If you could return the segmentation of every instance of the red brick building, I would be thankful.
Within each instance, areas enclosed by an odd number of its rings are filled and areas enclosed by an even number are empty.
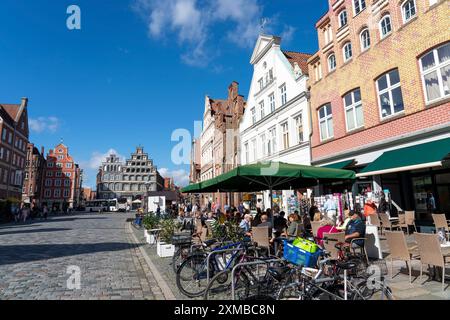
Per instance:
[[[0,104],[0,194],[0,200],[4,200],[12,198],[21,201],[24,173],[27,154],[27,148],[29,135],[27,106],[28,98],[22,98],[21,104]]]
[[[22,201],[25,203],[30,203],[32,207],[36,206],[40,207],[40,200],[42,196],[42,189],[43,185],[44,171],[46,166],[46,162],[44,154],[44,148],[42,147],[40,153],[33,143],[28,143],[24,182],[22,193]]]
[[[68,147],[61,143],[53,149],[49,150],[47,157],[44,180],[43,194],[41,202],[49,207],[52,211],[64,211],[69,208],[72,209],[77,208],[80,204],[82,194],[81,189],[81,181],[82,173],[80,169],[68,152]]]
[[[384,192],[390,194],[393,206],[398,210],[415,210],[421,218],[429,217],[429,211],[450,212],[450,174],[448,156],[450,149],[450,37],[448,1],[440,0],[407,0],[403,1],[369,0],[329,0],[329,10],[316,24],[319,41],[319,51],[309,59],[311,109],[313,126],[312,141],[312,164],[317,165],[353,169],[361,179],[351,187],[356,194],[367,191],[376,196]],[[435,208],[429,208],[434,199]],[[337,191],[344,186],[335,186]]]

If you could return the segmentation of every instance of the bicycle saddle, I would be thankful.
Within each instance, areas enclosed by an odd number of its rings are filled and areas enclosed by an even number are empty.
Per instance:
[[[216,241],[215,239],[211,239],[209,240],[205,240],[204,243],[205,246],[209,247],[217,242]]]
[[[268,270],[269,273],[278,281],[282,280],[284,274],[288,272],[290,268],[286,266],[278,266],[274,267],[270,267]]]
[[[357,264],[354,262],[337,262],[337,266],[340,268],[345,270],[349,270],[357,268]]]

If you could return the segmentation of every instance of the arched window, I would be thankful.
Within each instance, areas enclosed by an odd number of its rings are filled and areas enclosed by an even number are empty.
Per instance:
[[[400,78],[399,73],[397,68],[391,71],[382,75],[376,80],[376,84],[378,95],[381,117],[382,118],[388,117],[398,113],[403,112],[404,108],[401,86]]]
[[[338,18],[339,16],[339,28],[346,26],[348,21],[347,11],[345,10],[344,10],[340,12]]]
[[[361,49],[363,51],[367,50],[370,47],[371,43],[369,30],[366,28],[360,33]]]
[[[332,54],[330,54],[328,58],[328,66],[329,72],[330,72],[336,69],[336,57],[334,53]]]
[[[450,96],[450,42],[448,42],[428,52],[419,59],[421,75],[425,93],[426,93],[426,102],[428,103]]]
[[[331,104],[327,104],[323,106],[318,110],[319,125],[320,135],[321,141],[329,139],[333,137],[334,135],[333,121],[332,114]]]
[[[416,7],[415,0],[406,0],[401,7],[402,11],[403,22],[405,23],[409,21],[411,18],[415,17],[417,12]]]
[[[392,28],[390,15],[388,14],[381,19],[380,24],[380,34],[382,39],[384,38],[392,32]]]
[[[344,45],[343,50],[344,61],[346,62],[350,60],[351,59],[353,55],[352,50],[352,44],[349,42]]]

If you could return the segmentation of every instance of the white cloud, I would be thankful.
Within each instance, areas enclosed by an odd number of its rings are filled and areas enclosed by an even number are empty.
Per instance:
[[[147,24],[149,36],[154,39],[160,39],[175,36],[179,45],[183,47],[181,58],[184,63],[194,66],[206,66],[218,53],[217,43],[222,40],[214,33],[214,26],[227,23],[227,32],[225,36],[230,42],[244,48],[250,48],[254,45],[260,30],[260,25],[263,15],[263,7],[258,0],[167,0],[163,1],[157,0],[134,0],[133,9],[144,18]],[[265,28],[266,33],[271,32],[275,19],[267,19],[268,23]],[[292,37],[293,27],[286,35]]]
[[[183,187],[189,184],[189,174],[186,170],[182,169],[176,170],[171,170],[167,168],[160,168],[158,170],[162,177],[167,178],[173,178],[174,180],[175,185]]]
[[[51,116],[50,117],[46,117],[30,118],[29,121],[29,126],[32,132],[41,133],[45,131],[48,131],[52,133],[55,133],[58,129],[60,125],[60,121],[57,117]]]
[[[297,29],[291,26],[286,25],[280,36],[282,36],[281,37],[285,43],[290,43],[293,38],[294,33],[296,30]]]
[[[96,151],[94,151],[91,155],[91,157],[85,164],[86,167],[92,169],[97,169],[101,166],[102,162],[106,161],[106,158],[112,154],[115,154],[122,162],[125,158],[125,157],[119,154],[115,149],[111,148],[107,151],[108,152],[103,153]]]

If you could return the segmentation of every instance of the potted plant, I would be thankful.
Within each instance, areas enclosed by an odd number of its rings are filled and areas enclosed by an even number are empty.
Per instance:
[[[170,219],[161,219],[160,224],[161,230],[159,234],[159,240],[157,244],[157,252],[158,256],[163,257],[170,257],[174,255],[175,251],[175,246],[171,244],[172,238],[174,234],[175,226],[175,221],[169,218]]]
[[[152,244],[154,244],[156,240],[154,234],[147,231],[152,230],[153,230],[158,228],[160,221],[160,219],[155,215],[149,214],[144,217],[143,222],[144,229],[144,233],[147,243]]]

